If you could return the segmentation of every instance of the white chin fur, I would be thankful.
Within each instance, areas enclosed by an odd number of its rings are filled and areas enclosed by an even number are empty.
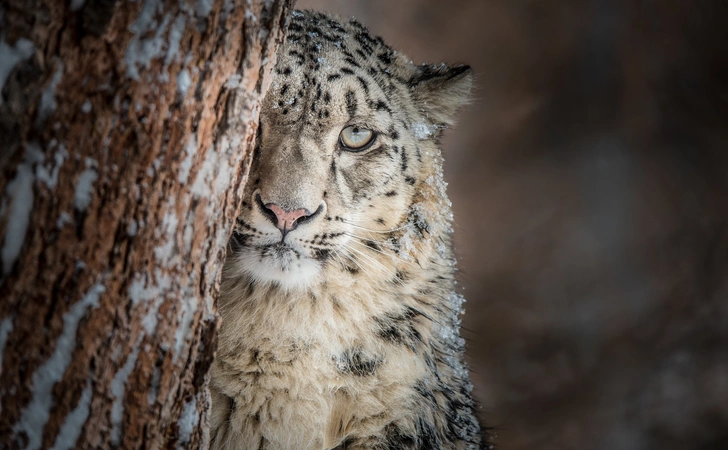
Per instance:
[[[319,279],[321,264],[314,260],[304,256],[297,257],[294,252],[275,252],[260,248],[248,247],[240,250],[232,262],[237,272],[247,274],[254,282],[276,284],[287,290],[299,290],[304,289],[316,283]]]

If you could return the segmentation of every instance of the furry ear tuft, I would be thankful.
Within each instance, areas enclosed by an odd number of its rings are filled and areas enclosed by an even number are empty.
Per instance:
[[[473,78],[471,67],[466,65],[454,66],[448,66],[444,64],[434,65],[423,64],[417,67],[416,71],[410,80],[410,84],[414,100],[418,107],[426,116],[431,123],[439,125],[451,125],[454,121],[455,114],[460,107],[469,102],[472,88]]]

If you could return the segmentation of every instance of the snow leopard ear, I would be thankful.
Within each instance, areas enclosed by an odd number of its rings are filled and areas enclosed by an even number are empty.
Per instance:
[[[410,80],[410,84],[414,100],[418,107],[433,124],[451,125],[454,121],[455,115],[458,109],[469,101],[472,88],[473,78],[471,67],[466,65],[454,66],[448,66],[444,64],[434,65],[423,64],[417,67],[415,73]]]

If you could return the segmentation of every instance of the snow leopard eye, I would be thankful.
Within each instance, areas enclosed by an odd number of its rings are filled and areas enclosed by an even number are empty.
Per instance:
[[[341,131],[339,139],[341,146],[348,151],[362,151],[369,147],[375,140],[376,134],[371,130],[365,128],[361,128],[357,126],[348,126]]]

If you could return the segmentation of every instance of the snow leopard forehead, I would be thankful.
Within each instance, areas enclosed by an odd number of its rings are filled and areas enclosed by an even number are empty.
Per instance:
[[[267,95],[263,111],[269,119],[279,124],[297,124],[301,126],[312,126],[322,132],[330,123],[343,122],[358,117],[380,116],[382,121],[394,122],[403,127],[408,123],[407,105],[411,103],[408,83],[417,68],[404,56],[385,44],[380,37],[371,35],[365,27],[355,20],[346,21],[313,11],[295,11],[292,16],[286,40],[279,53],[274,82]]]

